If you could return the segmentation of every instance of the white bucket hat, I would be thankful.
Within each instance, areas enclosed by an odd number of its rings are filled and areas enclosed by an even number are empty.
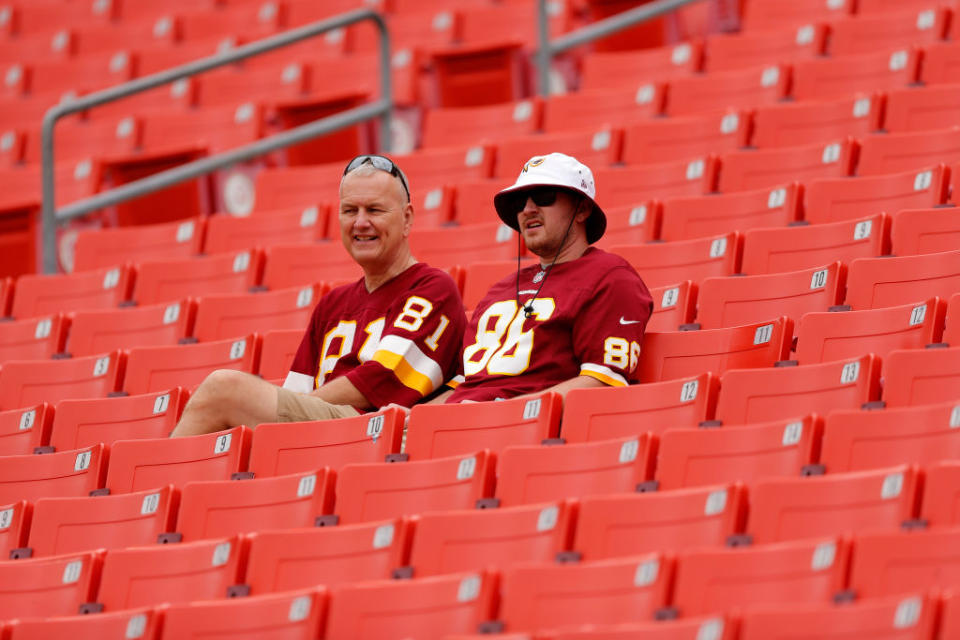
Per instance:
[[[601,238],[606,228],[606,216],[595,200],[596,189],[592,172],[589,167],[570,156],[557,152],[546,155],[533,157],[525,163],[515,183],[511,186],[500,191],[494,198],[494,204],[498,215],[504,223],[515,230],[520,231],[517,219],[518,211],[508,211],[512,199],[510,194],[540,186],[555,186],[576,192],[588,198],[594,209],[586,222],[587,242],[592,244]]]

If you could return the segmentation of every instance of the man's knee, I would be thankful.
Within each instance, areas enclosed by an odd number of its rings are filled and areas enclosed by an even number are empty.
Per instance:
[[[210,373],[192,394],[192,399],[206,403],[227,400],[243,395],[243,388],[249,384],[249,374],[234,370],[226,369],[219,369]]]

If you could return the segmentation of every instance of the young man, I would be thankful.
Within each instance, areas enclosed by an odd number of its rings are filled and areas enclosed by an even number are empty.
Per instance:
[[[358,156],[347,165],[341,182],[339,219],[342,244],[365,273],[357,282],[334,289],[319,300],[283,387],[278,387],[250,374],[224,369],[211,373],[192,395],[172,436],[198,435],[245,424],[251,427],[262,422],[319,420],[346,417],[393,403],[407,407],[428,396],[456,373],[466,319],[457,286],[446,272],[415,261],[407,243],[414,215],[406,177],[392,161],[380,155]]]

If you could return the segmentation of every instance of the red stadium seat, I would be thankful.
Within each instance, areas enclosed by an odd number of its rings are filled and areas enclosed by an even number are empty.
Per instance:
[[[901,133],[949,128],[955,125],[957,121],[953,107],[960,98],[960,88],[955,85],[925,87],[921,89],[913,87],[887,91],[884,115],[884,129],[891,133]]]
[[[504,260],[492,261],[472,261],[464,267],[463,303],[469,318],[470,312],[482,299],[493,285],[505,277],[516,274],[518,267],[516,258]],[[530,264],[526,260],[523,264]]]
[[[26,545],[29,528],[29,522],[31,506],[26,500],[0,506],[0,560],[8,559],[12,550],[21,548]]]
[[[110,449],[110,461],[105,483],[111,494],[123,494],[172,484],[180,488],[187,482],[201,480],[227,480],[232,474],[245,470],[248,456],[251,430],[243,425],[229,430],[187,438],[123,440],[114,443]]]
[[[960,464],[953,460],[941,462],[926,468],[921,505],[920,517],[927,522],[929,526],[938,528],[947,525],[955,525],[960,524],[960,491],[956,488],[960,487]]]
[[[831,22],[828,54],[834,57],[891,50],[896,48],[937,42],[943,38],[949,18],[949,11],[946,7],[934,8],[922,7],[920,11],[912,11],[906,6],[900,11],[892,11],[874,15],[861,15]]]
[[[338,284],[342,281],[353,281],[362,276],[362,270],[346,251],[338,241],[327,243],[314,243],[274,245],[266,249],[262,285],[271,290],[310,285],[319,281],[334,282]]]
[[[119,439],[160,438],[168,436],[176,424],[189,396],[182,388],[177,387],[163,392],[132,396],[100,399],[64,400],[57,405],[51,428],[49,444],[59,451],[86,447],[102,442],[108,445]]]
[[[947,169],[941,165],[902,173],[854,178],[841,178],[814,180],[808,183],[804,192],[804,217],[807,222],[815,224],[855,219],[883,212],[893,214],[902,209],[933,207],[946,201],[947,189]]]
[[[671,116],[722,112],[727,109],[745,109],[778,102],[786,96],[789,79],[789,68],[773,65],[739,70],[719,71],[707,74],[673,78],[668,83],[665,113]]]
[[[653,79],[663,79],[688,75],[699,70],[703,53],[703,45],[696,41],[680,43],[674,46],[625,51],[607,52],[592,52],[584,56],[580,90],[607,89],[622,88],[625,80],[632,85]]]
[[[596,173],[596,169],[608,166],[619,161],[622,141],[622,131],[618,129],[602,128],[600,129],[569,132],[550,133],[511,138],[502,141],[498,144],[496,154],[497,160],[494,178],[509,179],[515,177],[531,157],[547,154],[555,151],[571,155],[592,168],[598,183],[602,184]]]
[[[262,255],[248,250],[232,254],[223,254],[214,256],[181,260],[159,260],[139,262],[136,266],[137,275],[132,297],[138,304],[143,305],[176,300],[191,296],[221,293],[244,293],[258,283]]]
[[[489,222],[495,219],[491,205],[495,194],[504,187],[512,184],[513,176],[510,183],[500,179],[488,179],[473,181],[459,181],[454,188],[455,194],[454,221],[461,225],[468,225]]]
[[[674,586],[673,605],[683,617],[699,615],[717,611],[735,611],[760,605],[819,603],[827,604],[845,585],[850,550],[848,542],[833,538],[816,538],[780,544],[741,548],[691,551],[681,554],[678,560]]]
[[[945,527],[928,530],[918,530],[865,533],[857,536],[854,543],[850,581],[850,587],[861,598],[875,598],[907,593],[911,591],[921,592],[933,589],[955,589],[960,583],[960,565],[957,561],[955,551],[957,543],[960,539],[960,531],[955,527]]]
[[[338,474],[336,494],[336,512],[342,524],[386,519],[429,511],[473,508],[478,500],[491,497],[493,492],[495,462],[493,455],[486,451],[480,451],[473,455],[400,463],[355,464],[344,467]]]
[[[749,367],[768,368],[788,356],[792,340],[793,321],[786,317],[782,317],[774,321],[724,329],[668,332],[647,332],[639,368],[639,382],[654,382],[698,375],[705,370],[719,375],[730,369]]]
[[[700,196],[669,198],[662,202],[660,240],[675,241],[721,234],[733,229],[741,231],[764,227],[782,227],[796,221],[799,215],[800,192],[799,185],[792,183],[787,185],[766,189]]]
[[[885,357],[883,399],[887,407],[901,407],[952,401],[960,396],[960,348],[955,347],[950,349],[896,350]]]
[[[710,72],[750,68],[762,64],[768,65],[812,58],[822,54],[827,36],[826,26],[821,24],[805,24],[792,29],[788,27],[731,34],[711,34],[707,36],[704,70]]]
[[[746,493],[740,485],[728,485],[629,495],[625,494],[587,497],[581,500],[573,543],[573,547],[587,561],[668,550],[672,551],[693,548],[723,545],[729,536],[742,532],[746,516]]]
[[[661,621],[619,625],[582,627],[566,630],[559,630],[550,634],[551,640],[694,640],[705,637],[717,640],[734,640],[736,631],[735,625],[721,617],[689,617],[681,620]],[[528,636],[518,636],[517,640],[522,640]]]
[[[323,202],[332,199],[332,194],[337,194],[344,167],[341,161],[321,165],[267,168],[257,174],[255,184],[253,209],[257,211],[265,211],[316,206],[318,201]]]
[[[150,114],[144,117],[141,138],[141,147],[148,152],[166,151],[172,149],[200,149],[210,154],[227,150],[254,142],[263,136],[265,127],[264,106],[253,102],[245,102],[240,104],[221,107],[211,106],[189,112],[165,111]]]
[[[117,390],[119,380],[121,352],[113,352],[106,355],[47,361],[8,361],[0,369],[0,408],[9,409],[29,406],[46,401],[52,403],[65,399],[105,397]]]
[[[172,531],[177,511],[177,495],[170,485],[156,489],[116,496],[45,498],[37,500],[34,506],[29,538],[27,546],[35,557],[132,546],[146,546],[158,543],[158,535]]]
[[[45,497],[85,496],[102,486],[105,463],[104,445],[98,444],[91,447],[41,455],[4,456],[0,468],[0,504],[8,504],[22,499],[33,500]]]
[[[648,287],[662,287],[686,280],[690,280],[698,284],[707,277],[732,275],[738,271],[740,256],[740,235],[736,232],[723,235],[698,239],[638,245],[612,246],[610,251],[623,257],[636,269]]]
[[[328,211],[325,205],[313,205],[304,207],[270,212],[255,212],[246,217],[236,217],[228,215],[211,216],[207,222],[207,230],[204,242],[204,253],[212,254],[238,252],[256,247],[265,247],[277,244],[300,243],[312,242],[326,236],[328,225]]]
[[[97,601],[108,612],[143,606],[226,598],[230,587],[237,584],[242,572],[242,547],[240,538],[206,540],[184,544],[137,547],[110,550],[104,558]]]
[[[197,640],[223,634],[237,640],[252,640],[277,635],[293,640],[310,640],[317,637],[323,626],[325,614],[326,592],[315,588],[310,590],[213,602],[193,602],[174,605],[163,610],[163,631],[160,637],[170,640]]]
[[[819,21],[835,19],[853,12],[854,3],[850,0],[844,0],[828,3],[817,0],[801,0],[787,4],[772,2],[765,0],[750,0],[745,6],[743,18],[744,29],[749,31],[779,28],[801,25]]]
[[[347,464],[383,462],[388,455],[399,453],[404,423],[404,414],[395,408],[348,418],[315,422],[283,423],[262,423],[256,426],[250,453],[249,470],[259,478],[289,474],[327,467],[337,470]]]
[[[654,201],[650,201],[633,205],[619,206],[604,209],[607,219],[607,228],[602,238],[595,243],[597,247],[606,250],[615,245],[638,244],[654,240],[657,236],[660,219],[660,204]]]
[[[805,634],[828,640],[833,640],[852,636],[886,638],[893,640],[931,640],[937,617],[937,604],[935,599],[919,595],[904,595],[905,590],[897,592],[898,597],[874,601],[857,602],[844,607],[831,604],[821,604],[802,606],[787,606],[760,611],[747,612],[741,620],[740,640],[783,640]]]
[[[846,98],[857,94],[889,90],[908,86],[916,82],[920,58],[919,50],[903,48],[895,51],[884,51],[839,57],[797,61],[793,63],[791,95],[798,100],[816,100]]]
[[[431,229],[420,229],[410,235],[410,251],[420,259],[437,268],[448,268],[460,264],[467,264],[477,260],[505,260],[516,259],[518,250],[517,234],[502,222],[491,222],[459,227],[446,227]]]
[[[267,292],[202,296],[197,302],[196,319],[192,336],[201,342],[221,340],[243,336],[253,332],[263,332],[276,329],[302,329],[308,325],[314,307],[321,294],[321,288],[316,285],[309,287],[293,288]]]
[[[186,541],[191,541],[271,529],[285,529],[314,526],[317,518],[332,512],[335,474],[326,468],[316,472],[288,475],[244,481],[213,481],[189,482],[182,488],[177,530]]]
[[[18,278],[12,302],[11,315],[16,319],[31,318],[46,314],[95,308],[103,309],[116,307],[128,298],[130,278],[129,269],[118,267],[59,275],[23,275]]]
[[[902,172],[918,171],[942,163],[949,165],[960,161],[960,128],[951,128],[917,132],[903,133],[877,134],[861,138],[857,173],[861,176],[870,176]]]
[[[717,163],[713,157],[705,157],[677,162],[670,162],[653,165],[605,168],[594,168],[594,174],[597,183],[600,187],[604,206],[615,207],[626,206],[635,207],[647,202],[652,198],[661,198],[705,195],[713,191],[716,177]]]
[[[132,636],[142,640],[157,640],[160,626],[160,615],[155,609],[140,609],[93,615],[76,615],[76,610],[71,615],[43,619],[19,620],[11,627],[10,640],[56,640],[60,638],[71,638],[75,640],[98,640],[102,638]]]
[[[324,636],[327,640],[378,640],[383,638],[438,637],[445,634],[475,632],[480,623],[491,619],[494,612],[497,582],[495,574],[472,573],[468,574],[454,574],[409,581],[384,581],[358,582],[335,589],[331,595],[326,628]]]
[[[702,158],[712,154],[735,150],[745,146],[750,125],[750,118],[747,112],[728,111],[717,114],[650,120],[628,125],[624,131],[622,161],[629,165],[653,164]]]
[[[0,456],[13,455],[26,455],[33,454],[36,448],[46,446],[50,438],[51,424],[53,417],[53,407],[44,402],[33,407],[22,409],[17,409],[0,412]]]
[[[551,563],[557,554],[568,550],[570,542],[573,506],[560,501],[554,504],[526,506],[491,510],[453,511],[427,513],[417,517],[410,555],[409,565],[415,578],[484,569],[505,569],[520,563]]]
[[[681,325],[692,322],[696,309],[696,303],[697,285],[688,280],[675,285],[668,285],[650,290],[654,304],[654,308],[646,326],[646,331],[670,331],[675,330]]]
[[[429,63],[434,71],[434,79],[439,105],[446,107],[468,106],[516,101],[524,95],[523,85],[525,56],[520,42],[509,40],[500,42],[463,43],[442,49],[435,49],[430,52]]]
[[[429,109],[425,112],[422,130],[422,147],[445,147],[496,142],[505,137],[516,137],[536,133],[539,129],[541,119],[542,103],[538,98],[511,103],[466,107]]]
[[[960,346],[960,292],[951,296],[948,302],[946,317],[946,326],[941,340],[951,346]]]
[[[463,404],[428,404],[415,406],[410,414],[409,427],[404,451],[414,460],[460,455],[486,448],[498,454],[510,445],[538,445],[544,439],[558,437],[563,400],[559,394],[547,392],[534,397],[527,397],[503,401]]]
[[[799,366],[729,371],[722,376],[716,415],[724,424],[745,424],[791,418],[812,413],[824,415],[835,409],[857,409],[867,402],[877,400],[879,395],[880,360],[871,354],[855,359]]]
[[[61,314],[45,317],[0,323],[0,363],[10,360],[37,360],[48,359],[58,353],[62,352],[66,336],[68,323]]]
[[[96,588],[96,580],[101,560],[97,553],[87,553],[0,563],[0,620],[76,615],[81,606],[92,601]]]
[[[954,84],[957,80],[956,72],[960,61],[960,48],[954,37],[954,41],[928,44],[924,47],[924,58],[920,76],[920,81],[925,85]]]
[[[454,184],[461,181],[478,180],[489,178],[493,176],[495,154],[493,148],[485,145],[423,150],[404,156],[401,163],[403,169],[411,184],[417,185],[417,190],[422,191],[449,184]],[[530,157],[529,156],[516,166],[518,167]],[[513,176],[515,170],[508,173]]]
[[[856,95],[837,99],[810,101],[758,107],[754,113],[751,145],[762,149],[786,147],[809,144],[814,142],[825,143],[851,136],[861,136],[879,129],[883,103],[878,95]]]
[[[189,336],[194,322],[195,308],[191,300],[184,300],[130,308],[81,311],[72,314],[69,336],[65,350],[74,357],[94,355],[121,348],[174,345]]]
[[[797,331],[798,340],[795,358],[802,365],[861,356],[867,353],[873,353],[883,358],[894,349],[923,348],[926,344],[939,343],[943,328],[945,304],[937,298],[932,298],[921,304],[911,304],[868,310],[838,313],[820,312],[807,313],[800,320]]]
[[[660,114],[665,95],[663,84],[646,83],[624,89],[622,83],[615,88],[586,89],[566,94],[550,96],[544,103],[543,132],[556,134],[588,129],[595,131],[622,126],[627,123],[638,123]],[[589,60],[592,56],[586,56],[584,60]]]
[[[199,254],[203,237],[204,221],[201,217],[188,220],[158,224],[79,231],[77,235],[74,259],[74,269],[80,271],[103,268],[134,261],[187,258]]]
[[[311,587],[319,583],[329,587],[366,580],[389,579],[395,569],[405,565],[409,547],[410,527],[400,519],[392,521],[281,531],[263,531],[249,535],[249,554],[246,570],[246,581],[253,595]]]
[[[260,360],[258,370],[259,375],[268,380],[283,380],[286,376],[303,336],[303,331],[296,329],[290,330],[272,330],[259,337],[260,341]]]
[[[856,310],[877,308],[917,302],[937,296],[945,299],[960,289],[960,250],[930,254],[883,258],[863,258],[852,261],[848,269],[846,303]]]
[[[654,463],[652,438],[645,434],[638,436],[593,442],[550,446],[517,446],[507,448],[499,457],[496,495],[502,507],[579,497],[589,495],[632,491],[651,477]]]
[[[916,517],[919,482],[917,470],[909,465],[868,471],[845,473],[810,478],[768,479],[760,481],[751,488],[751,506],[747,529],[754,542],[762,544],[792,539],[829,535],[850,534],[859,531],[884,528],[891,530]]]
[[[842,263],[835,262],[821,267],[780,273],[738,277],[707,278],[701,283],[698,295],[698,309],[697,320],[701,327],[707,329],[734,327],[775,318],[785,314],[796,322],[804,314],[811,311],[824,311],[840,302],[843,294],[844,270]]]
[[[900,256],[949,251],[960,245],[960,222],[957,218],[956,209],[950,208],[919,209],[898,211],[894,216],[891,228],[891,254]]]
[[[820,420],[815,416],[808,416],[800,420],[783,420],[734,428],[704,429],[677,428],[667,430],[661,435],[656,476],[661,489],[669,489],[700,486],[729,482],[751,483],[769,477],[800,477],[807,466],[816,462],[821,430]]]
[[[647,621],[669,601],[669,587],[673,572],[673,559],[661,554],[650,554],[588,563],[513,567],[505,571],[502,578],[500,616],[506,632],[540,630],[579,626],[602,619],[605,624],[617,624]]]
[[[257,359],[255,335],[191,345],[132,348],[128,353],[123,388],[129,394],[142,394],[168,389],[180,384],[190,389],[200,384],[208,374],[217,369],[232,369],[252,373],[257,370]]]
[[[879,213],[869,217],[785,228],[752,229],[744,233],[743,251],[741,271],[748,275],[769,274],[813,268],[839,260],[846,263],[861,257],[876,257],[888,253],[889,245],[888,237],[889,217],[885,214]]]
[[[844,140],[817,144],[771,149],[736,151],[723,154],[720,159],[721,168],[718,188],[721,193],[767,188],[795,181],[805,182],[817,178],[842,177],[851,176],[856,143],[850,138]]]
[[[694,427],[703,421],[712,419],[718,386],[717,377],[710,373],[703,373],[693,378],[615,388],[575,389],[567,393],[564,404],[561,436],[569,443],[587,442],[639,435],[647,431],[658,434],[675,427]]]

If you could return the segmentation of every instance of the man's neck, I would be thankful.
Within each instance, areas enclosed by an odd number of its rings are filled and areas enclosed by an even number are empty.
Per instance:
[[[364,280],[367,291],[371,293],[384,284],[400,274],[417,262],[413,256],[408,253],[401,259],[396,261],[384,270],[372,270],[364,269]]]
[[[581,257],[589,248],[589,244],[583,241],[576,241],[569,244],[561,250],[555,261],[555,264],[559,264],[572,261]],[[552,263],[554,263],[554,254],[549,255],[542,255],[538,256],[542,269],[546,269]]]

